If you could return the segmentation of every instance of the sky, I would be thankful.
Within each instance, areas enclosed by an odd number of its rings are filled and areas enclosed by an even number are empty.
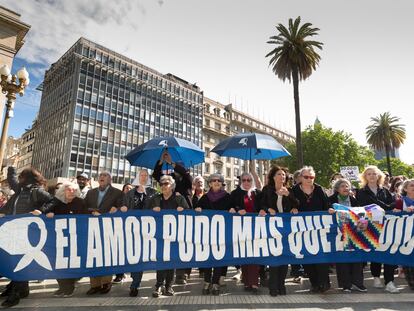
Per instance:
[[[273,47],[266,43],[269,37],[276,34],[277,23],[287,24],[289,18],[301,16],[302,22],[309,22],[321,30],[316,40],[324,43],[319,66],[310,78],[300,84],[300,95],[302,128],[313,124],[317,116],[324,126],[348,132],[362,145],[366,145],[365,132],[371,118],[388,111],[393,115],[401,118],[400,122],[406,126],[407,140],[400,150],[401,160],[414,164],[414,123],[409,121],[413,113],[411,91],[414,85],[414,43],[412,38],[414,2],[407,0],[330,0],[279,0],[119,0],[115,1],[81,0],[32,0],[10,1],[0,0],[0,4],[21,14],[21,20],[31,25],[25,44],[17,55],[13,68],[15,72],[22,66],[26,66],[31,76],[31,85],[23,98],[19,98],[15,106],[15,118],[11,121],[9,133],[18,136],[30,125],[38,110],[41,94],[35,89],[42,80],[45,70],[82,36],[110,48],[162,73],[172,73],[201,87],[205,96],[225,104],[232,103],[236,107],[290,133],[295,134],[293,87],[287,82],[283,82],[274,75],[265,56]]]

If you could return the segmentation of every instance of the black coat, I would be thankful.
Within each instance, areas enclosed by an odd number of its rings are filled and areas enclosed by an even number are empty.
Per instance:
[[[17,178],[16,173],[16,169],[13,167],[9,167],[8,170],[7,180],[11,189],[15,192],[2,209],[1,212],[7,215],[11,215],[24,214],[29,213],[36,209],[42,210],[42,206],[52,200],[52,196],[40,186],[36,185],[23,185],[19,184]]]
[[[71,203],[65,203],[61,201],[55,197],[51,202],[45,205],[43,212],[46,214],[51,212],[55,214],[55,215],[78,214],[89,214],[89,212],[83,199],[77,197],[73,199]]]
[[[124,205],[127,206],[128,210],[133,209],[148,209],[149,200],[157,193],[155,189],[151,187],[146,187],[143,201],[141,202],[137,205],[135,203],[135,198],[136,188],[131,189],[124,197],[125,200]]]
[[[371,204],[376,204],[378,205],[385,210],[392,210],[392,204],[394,201],[394,199],[392,195],[389,191],[388,189],[381,187],[383,188],[378,188],[377,194],[376,195],[372,192],[368,186],[367,184],[366,186],[361,189],[358,190],[356,196],[357,201],[360,206],[363,206]]]
[[[319,184],[314,184],[314,190],[311,196],[307,196],[302,190],[299,183],[293,187],[292,191],[295,197],[299,202],[298,210],[301,212],[324,211],[328,211],[329,205],[328,198],[323,188]]]
[[[239,187],[236,188],[236,189],[232,191],[230,195],[231,197],[231,206],[237,211],[246,209],[245,208],[244,203],[245,205],[244,199],[247,194],[247,191],[243,190]],[[262,194],[261,191],[257,189],[253,191],[254,199],[254,212],[259,212],[261,208],[261,198]]]
[[[274,188],[268,185],[264,187],[262,191],[261,208],[267,212],[269,208],[271,208],[278,212],[277,205],[278,194],[276,192]],[[283,212],[287,213],[288,212],[295,208],[298,208],[299,203],[297,199],[295,198],[291,189],[289,189],[289,195],[287,196],[282,196],[282,200]]]
[[[201,207],[204,210],[216,210],[227,211],[231,209],[232,207],[231,197],[229,193],[226,193],[226,195],[220,199],[215,202],[211,202],[208,197],[207,194],[203,195],[198,202],[197,207]]]
[[[333,204],[336,203],[338,203],[338,194],[337,192],[333,192],[335,193],[328,198],[330,206],[331,207],[333,208]],[[351,207],[358,206],[358,202],[356,198],[352,196],[350,196],[350,199]]]

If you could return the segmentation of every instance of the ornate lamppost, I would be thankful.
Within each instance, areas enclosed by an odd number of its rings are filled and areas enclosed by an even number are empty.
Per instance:
[[[6,147],[7,136],[9,123],[10,120],[14,115],[13,109],[17,94],[23,97],[25,89],[29,83],[29,74],[25,68],[26,67],[21,68],[17,73],[17,75],[11,75],[10,68],[6,65],[0,66],[0,75],[1,79],[0,84],[2,92],[7,99],[6,105],[6,109],[0,142],[0,169],[2,166],[2,164]]]

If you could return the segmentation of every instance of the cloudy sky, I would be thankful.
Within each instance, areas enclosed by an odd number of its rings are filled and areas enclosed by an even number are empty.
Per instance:
[[[14,65],[16,71],[21,65],[26,65],[32,77],[32,88],[16,105],[16,116],[11,124],[10,133],[19,136],[31,123],[40,103],[40,94],[32,89],[41,81],[45,68],[55,61],[81,36],[88,38],[155,69],[163,73],[173,73],[190,82],[195,82],[203,89],[206,96],[226,104],[232,102],[238,107],[290,133],[294,133],[294,114],[292,85],[280,81],[273,74],[265,57],[272,47],[265,42],[275,32],[275,25],[281,23],[286,24],[289,18],[301,16],[303,22],[310,22],[321,30],[318,40],[324,43],[320,65],[314,74],[300,86],[302,127],[312,124],[317,116],[324,125],[351,133],[359,143],[365,144],[365,129],[372,117],[387,111],[401,118],[401,123],[406,124],[407,140],[400,152],[403,160],[414,164],[414,122],[409,122],[413,113],[411,91],[414,85],[414,46],[412,38],[414,4],[408,0],[389,1],[379,0],[314,1],[302,0],[279,1],[259,0],[203,0],[119,0],[115,1],[81,0],[36,0],[7,1],[0,0],[0,4],[21,13],[23,22],[33,25]]]

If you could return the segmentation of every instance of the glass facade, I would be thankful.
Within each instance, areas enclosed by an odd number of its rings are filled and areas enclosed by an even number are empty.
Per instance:
[[[44,133],[44,141],[52,140],[49,144],[56,140],[45,134],[44,130],[53,129],[61,134],[63,141],[62,145],[55,146],[56,152],[35,147],[33,159],[33,165],[41,170],[45,177],[72,177],[83,171],[94,177],[103,169],[112,172],[114,182],[119,183],[130,182],[135,176],[138,168],[131,167],[124,157],[133,148],[154,137],[161,136],[174,136],[188,140],[202,147],[203,94],[198,87],[170,74],[164,75],[85,39],[81,38],[57,63],[62,62],[62,66],[54,64],[46,74],[39,116],[38,132]],[[58,91],[65,82],[70,80],[69,100],[67,104],[62,104],[62,109],[51,118],[51,99],[54,106],[60,106],[61,98],[66,93]],[[61,83],[53,86],[56,82],[54,78],[64,68],[74,68],[73,73],[63,77]],[[201,173],[201,167],[196,167],[193,173]],[[60,167],[52,166],[55,161]],[[37,141],[37,146],[42,145],[41,141]],[[51,120],[58,118],[58,122]]]

